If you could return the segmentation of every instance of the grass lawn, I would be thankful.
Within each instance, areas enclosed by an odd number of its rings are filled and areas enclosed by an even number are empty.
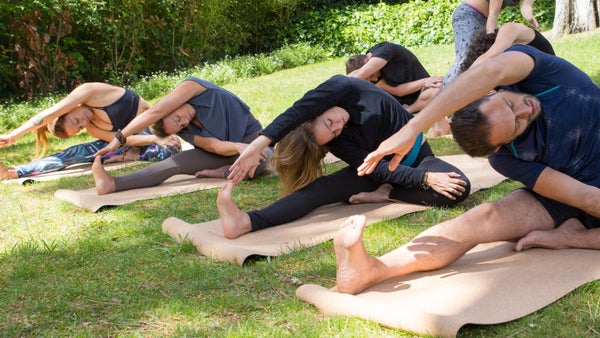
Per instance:
[[[414,336],[409,333],[387,328],[361,319],[324,316],[316,308],[297,299],[294,294],[297,287],[293,279],[330,287],[335,284],[335,261],[331,241],[275,258],[254,261],[242,267],[202,257],[190,243],[178,243],[161,232],[161,223],[167,216],[175,216],[194,223],[216,219],[218,215],[215,205],[217,189],[145,201],[92,213],[56,199],[52,196],[56,189],[83,189],[93,186],[91,175],[23,186],[13,183],[0,183],[0,203],[2,210],[0,236],[0,336],[225,336],[238,337],[261,336],[348,336],[357,337],[380,336]],[[531,337],[600,335],[600,283],[592,281],[540,311],[508,323],[489,326],[466,326],[458,335],[467,337],[510,336]],[[225,86],[247,102],[265,125],[307,91],[332,75],[343,72],[343,59],[336,60],[284,71],[258,78],[242,80]],[[482,202],[496,200],[521,185],[511,180],[493,188],[473,194],[463,205],[453,209],[437,208],[374,224],[365,229],[365,242],[369,252],[375,256],[390,251],[431,225],[457,215]],[[552,40],[558,54],[576,64],[600,84],[600,31]],[[276,178],[269,177],[241,183],[234,191],[234,198],[244,211],[261,207],[275,201],[278,189]],[[442,75],[454,56],[452,45],[413,49],[432,75]],[[0,163],[18,164],[29,160],[34,148],[33,136],[27,136],[11,147],[0,150]],[[449,139],[431,140],[437,155],[460,153],[459,149]],[[67,140],[53,141],[51,152],[88,139],[83,135]],[[122,174],[134,169],[116,172]]]

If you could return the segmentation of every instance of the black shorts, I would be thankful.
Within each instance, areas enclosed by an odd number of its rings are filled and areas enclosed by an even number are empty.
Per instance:
[[[587,229],[600,227],[600,218],[595,217],[586,213],[581,210],[542,196],[528,188],[520,188],[532,194],[542,205],[548,212],[552,218],[555,224],[555,227],[559,226],[567,220],[573,218],[577,218]]]

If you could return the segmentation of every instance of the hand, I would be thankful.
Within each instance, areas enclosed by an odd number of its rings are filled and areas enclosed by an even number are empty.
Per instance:
[[[260,160],[264,158],[264,154],[254,145],[248,144],[242,152],[238,158],[232,165],[229,169],[230,173],[227,178],[231,180],[234,184],[240,183],[246,176],[247,173],[251,178],[254,177],[254,173],[260,162]]]
[[[357,170],[359,176],[367,175],[372,173],[376,167],[378,162],[385,156],[391,154],[395,154],[388,166],[389,171],[395,170],[400,163],[402,159],[411,149],[415,141],[418,134],[413,132],[405,127],[381,143],[379,147],[373,152],[369,153]]]
[[[0,148],[9,146],[15,143],[16,141],[17,140],[13,137],[7,134],[2,134],[4,135],[0,135]]]
[[[425,90],[431,88],[441,88],[443,81],[443,77],[439,76],[433,76],[435,77],[430,77],[425,80],[422,89]]]
[[[101,157],[106,154],[115,150],[119,148],[121,145],[118,140],[114,139],[112,141],[108,143],[108,145],[101,149],[95,154],[93,155],[96,157]]]
[[[431,172],[427,172],[427,178],[425,184],[432,189],[450,199],[454,200],[457,198],[454,196],[461,196],[465,191],[466,182],[460,179],[461,175],[454,172],[447,173]]]
[[[181,143],[179,138],[175,135],[171,135],[163,138],[159,138],[156,143],[165,149],[169,150],[169,146],[170,147],[178,151],[182,150],[181,149]]]

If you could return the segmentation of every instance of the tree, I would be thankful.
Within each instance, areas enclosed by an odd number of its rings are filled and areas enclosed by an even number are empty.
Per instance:
[[[599,11],[600,9],[600,0],[556,0],[556,4],[554,21],[552,33],[553,36],[560,36],[564,34],[569,34],[592,30],[599,27],[600,17]]]

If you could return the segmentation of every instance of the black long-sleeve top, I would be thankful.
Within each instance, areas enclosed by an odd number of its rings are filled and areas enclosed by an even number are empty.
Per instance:
[[[262,133],[276,143],[288,133],[304,122],[311,120],[315,118],[331,107],[338,106],[346,110],[350,116],[349,121],[339,136],[327,144],[330,152],[353,167],[358,168],[369,153],[377,148],[380,143],[392,135],[408,122],[412,117],[393,96],[367,81],[341,75],[335,75],[307,93],[265,128]],[[397,169],[391,172],[388,168],[392,154],[379,162],[373,173],[368,176],[379,183],[389,183],[406,186],[416,186],[420,184],[424,173],[422,169],[399,165]],[[419,159],[432,154],[429,146],[424,143],[419,154]]]

